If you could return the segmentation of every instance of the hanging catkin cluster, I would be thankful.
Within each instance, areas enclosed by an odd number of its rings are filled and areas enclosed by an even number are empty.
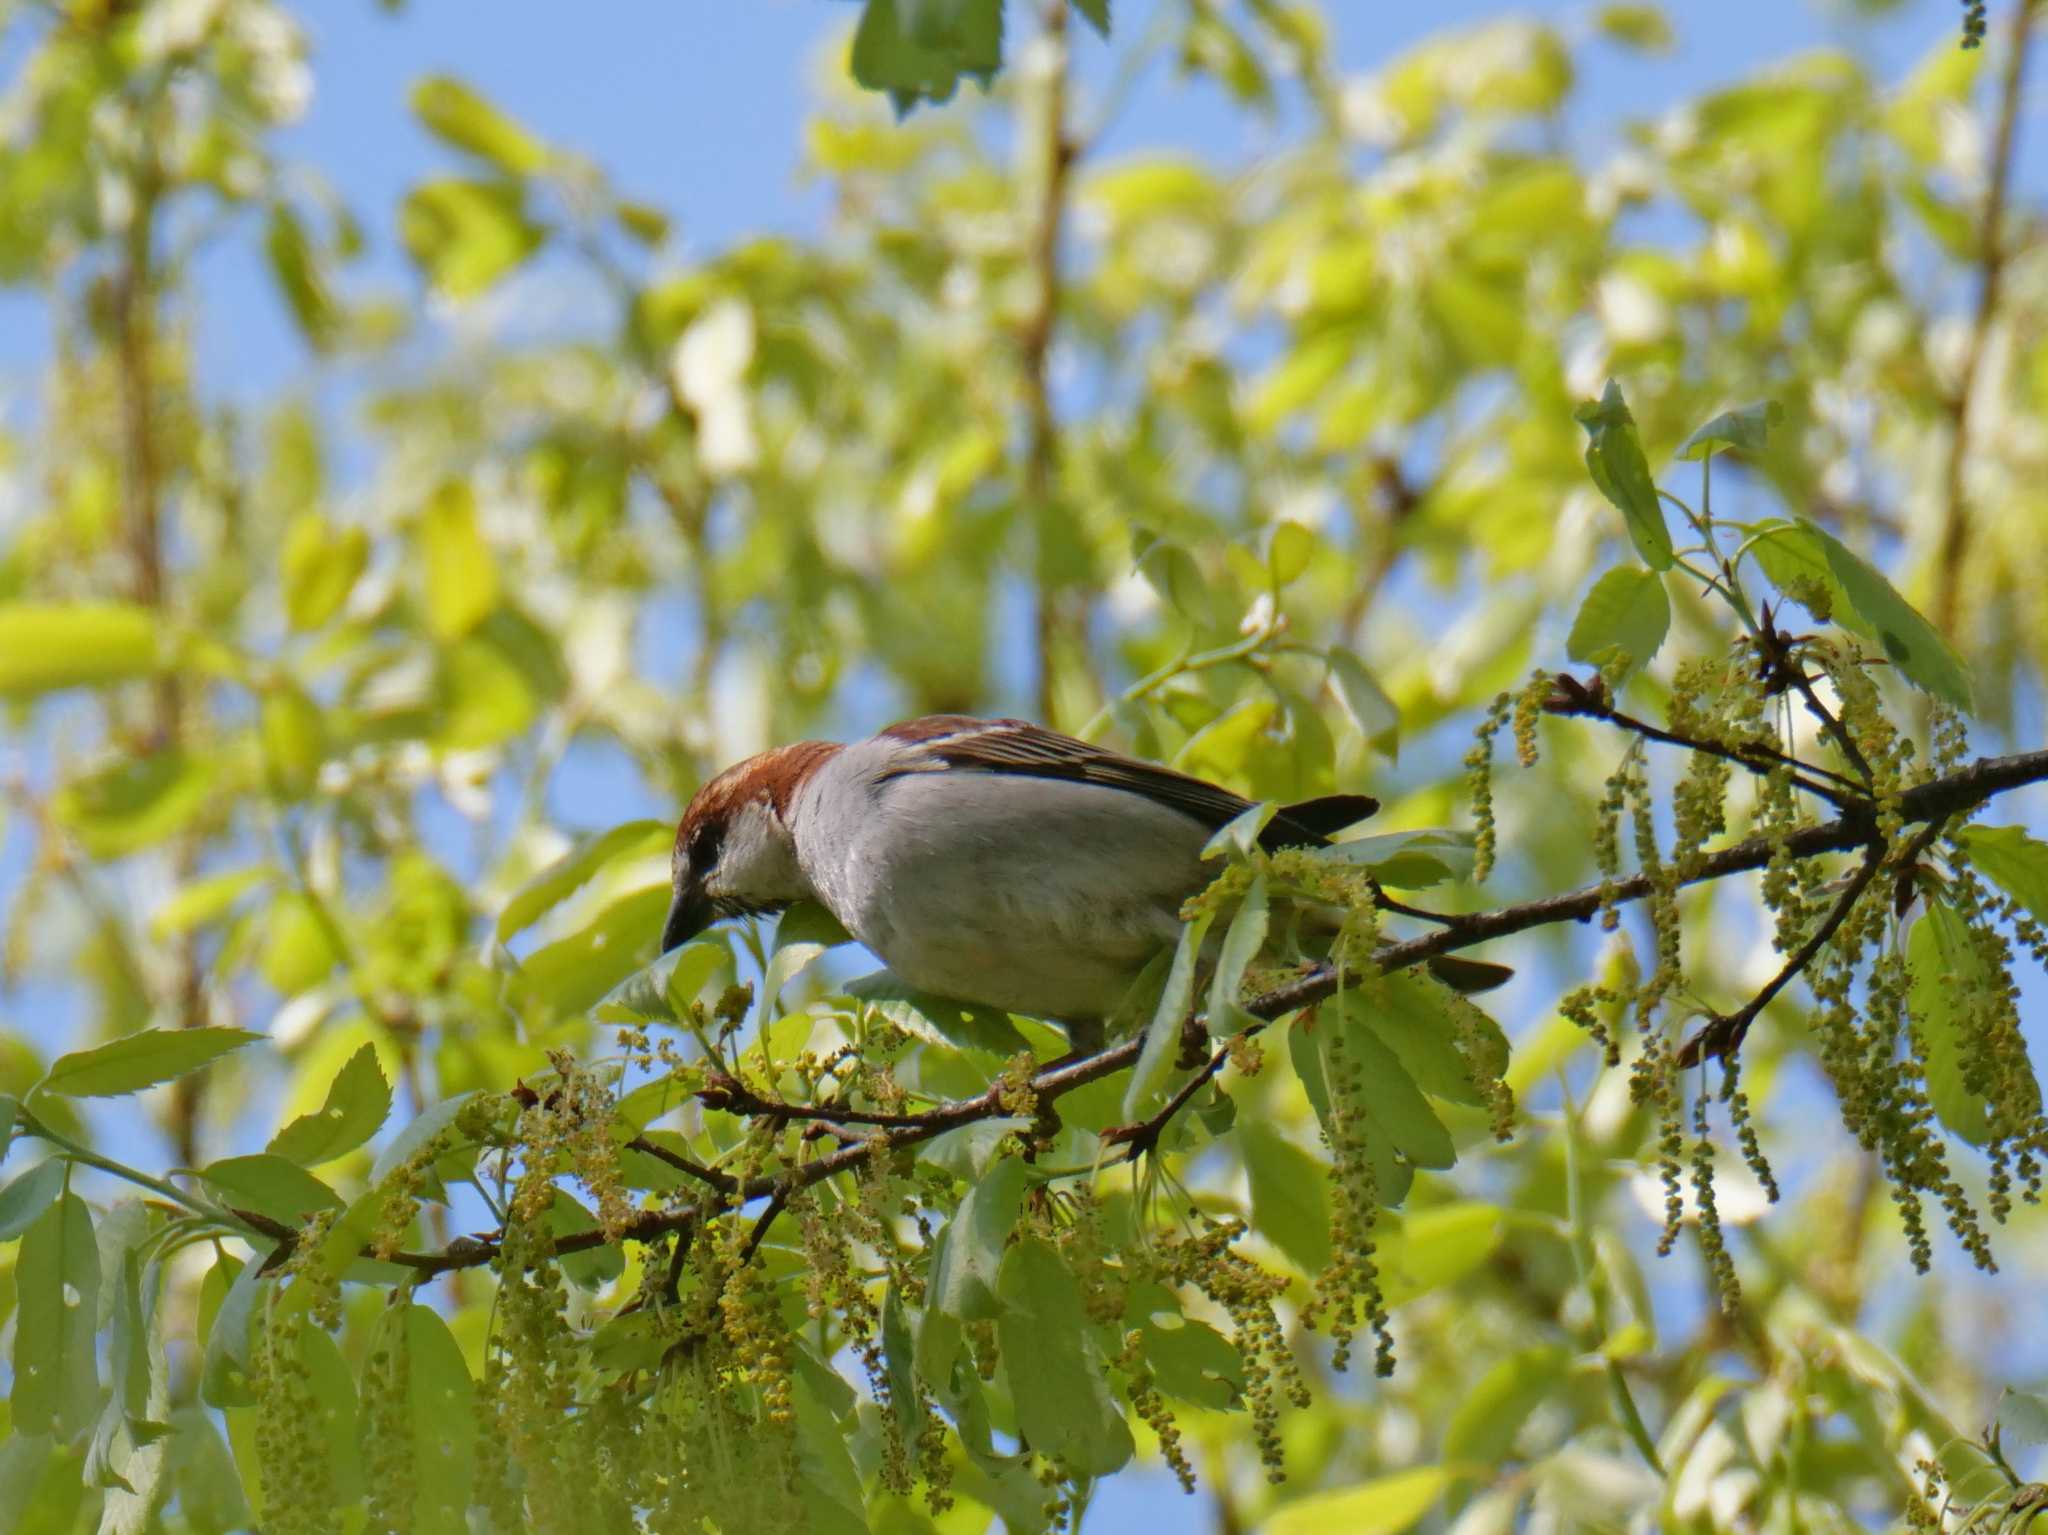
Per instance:
[[[2022,1035],[2012,971],[2014,943],[2048,960],[2041,927],[1979,879],[1953,826],[1908,826],[1901,796],[1964,761],[1968,744],[1960,717],[1936,707],[1925,757],[1888,714],[1869,659],[1853,643],[1809,636],[1773,659],[1745,638],[1724,659],[1686,662],[1673,674],[1664,733],[1690,749],[1666,796],[1653,776],[1644,733],[1630,739],[1597,804],[1592,838],[1605,928],[1619,926],[1618,886],[1628,863],[1650,888],[1640,904],[1652,951],[1646,974],[1576,987],[1559,1010],[1585,1028],[1613,1066],[1625,1059],[1617,1022],[1633,1012],[1636,1038],[1627,1058],[1633,1099],[1650,1111],[1667,1216],[1659,1250],[1668,1252],[1688,1217],[1696,1223],[1711,1279],[1725,1304],[1736,1298],[1736,1269],[1719,1224],[1711,1102],[1718,1096],[1737,1150],[1773,1200],[1778,1187],[1758,1141],[1736,1056],[1753,1015],[1707,1014],[1707,1033],[1723,1028],[1720,1089],[1689,1080],[1693,1057],[1678,1049],[1678,1026],[1700,1019],[1703,1006],[1674,1019],[1675,1002],[1696,997],[1685,970],[1680,889],[1701,871],[1711,843],[1729,835],[1758,837],[1771,851],[1759,878],[1772,948],[1808,993],[1815,1052],[1835,1087],[1845,1128],[1881,1161],[1917,1267],[1930,1261],[1929,1201],[1977,1264],[1994,1264],[1977,1210],[1950,1165],[1951,1132],[1981,1145],[1990,1166],[1985,1208],[2001,1222],[2017,1197],[2038,1199],[2048,1151],[2048,1126]],[[1469,764],[1482,845],[1494,826],[1491,743],[1512,708],[1518,743],[1527,743],[1526,700],[1553,681],[1540,672],[1520,696],[1501,695],[1481,722]],[[1867,872],[1792,852],[1796,837],[1850,797],[1868,806],[1872,842],[1847,856],[1871,860]],[[1819,717],[1822,741],[1838,748],[1845,772],[1797,766],[1798,720]],[[1817,682],[1834,697],[1832,714],[1812,688]]]

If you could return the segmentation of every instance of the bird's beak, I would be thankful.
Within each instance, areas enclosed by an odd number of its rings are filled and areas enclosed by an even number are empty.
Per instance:
[[[676,891],[663,928],[659,952],[665,954],[690,940],[709,927],[715,918],[715,913],[709,900],[697,888],[685,887]]]

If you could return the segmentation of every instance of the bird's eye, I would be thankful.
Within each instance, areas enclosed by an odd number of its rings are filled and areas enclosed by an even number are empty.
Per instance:
[[[694,869],[701,872],[715,866],[719,857],[721,838],[716,828],[707,824],[698,827],[689,838],[686,854],[689,865]]]

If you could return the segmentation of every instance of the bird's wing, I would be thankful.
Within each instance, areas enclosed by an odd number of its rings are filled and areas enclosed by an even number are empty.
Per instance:
[[[1184,813],[1214,831],[1248,810],[1252,801],[1199,778],[1079,740],[1023,720],[935,714],[903,722],[881,732],[886,737],[915,747],[926,766],[913,761],[896,768],[888,776],[942,768],[1046,778],[1094,784],[1140,795]],[[1261,845],[1269,849],[1325,843],[1329,833],[1374,813],[1378,802],[1364,795],[1337,795],[1282,808],[1261,834]]]

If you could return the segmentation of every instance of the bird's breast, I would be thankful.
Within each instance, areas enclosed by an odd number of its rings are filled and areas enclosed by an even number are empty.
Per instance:
[[[1049,1018],[1101,1017],[1112,1010],[1149,957],[1176,936],[1178,907],[1206,878],[1200,855],[1207,829],[1189,816],[1126,791],[1092,785],[952,770],[884,776],[874,771],[836,786],[837,805],[817,805],[811,825],[831,830],[801,839],[807,873],[842,923],[906,982],[943,995]]]

